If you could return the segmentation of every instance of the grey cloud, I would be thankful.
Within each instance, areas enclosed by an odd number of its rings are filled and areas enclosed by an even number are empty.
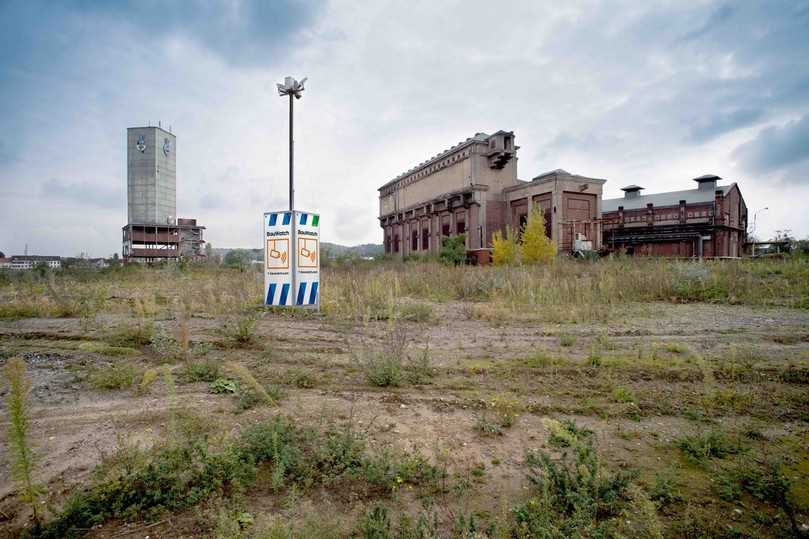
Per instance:
[[[117,209],[123,204],[124,196],[122,190],[106,186],[97,185],[86,182],[70,182],[51,178],[41,186],[41,193],[43,197],[67,201],[82,206],[92,206],[107,209]]]
[[[696,120],[690,130],[690,139],[695,142],[701,143],[712,139],[721,135],[752,124],[761,119],[764,113],[761,109],[751,109],[744,108],[737,109]]]
[[[721,6],[713,12],[701,26],[685,34],[681,39],[683,41],[690,41],[700,39],[708,34],[718,26],[721,25],[730,19],[736,10],[731,6],[726,4]]]
[[[809,113],[798,120],[793,121],[781,126],[773,126],[762,129],[754,139],[734,149],[733,156],[751,171],[757,173],[776,171],[809,160]]]
[[[321,0],[251,0],[235,2],[202,0],[193,0],[181,2],[166,2],[162,0],[131,0],[123,2],[88,1],[80,3],[85,12],[98,15],[133,26],[143,33],[145,45],[147,36],[181,35],[194,40],[225,58],[229,62],[240,65],[264,65],[272,61],[275,54],[282,49],[288,52],[301,44],[300,30],[312,21],[321,7]]]

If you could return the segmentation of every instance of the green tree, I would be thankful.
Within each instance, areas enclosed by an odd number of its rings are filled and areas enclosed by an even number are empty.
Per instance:
[[[526,264],[545,264],[551,262],[557,254],[557,249],[555,244],[546,236],[544,217],[542,212],[538,205],[534,205],[528,220],[523,226],[521,234],[522,252],[522,261]]]
[[[239,268],[243,272],[250,263],[250,257],[247,251],[243,249],[235,249],[228,251],[224,258],[224,264],[229,267]]]
[[[443,238],[442,245],[439,255],[440,260],[445,264],[458,266],[466,262],[466,257],[465,234],[460,234],[460,235]]]
[[[507,226],[505,231],[505,235],[498,231],[493,234],[492,241],[493,247],[492,260],[494,265],[512,265],[518,262],[520,254],[520,246],[517,242],[511,227]]]

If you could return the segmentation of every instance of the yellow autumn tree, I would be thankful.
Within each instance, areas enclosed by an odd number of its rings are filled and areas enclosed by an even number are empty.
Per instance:
[[[492,253],[492,261],[494,265],[514,265],[518,260],[520,247],[515,238],[511,227],[507,226],[504,234],[497,230],[492,237],[493,252]]]
[[[557,253],[556,245],[546,236],[544,216],[538,205],[534,205],[528,220],[523,226],[521,233],[522,255],[522,262],[526,264],[543,264],[550,263],[555,257]]]

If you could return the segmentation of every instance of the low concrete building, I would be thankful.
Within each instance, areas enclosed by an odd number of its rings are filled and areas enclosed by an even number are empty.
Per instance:
[[[636,255],[687,257],[738,257],[742,255],[746,236],[748,215],[746,204],[736,183],[724,186],[716,185],[721,177],[710,174],[693,179],[699,185],[694,189],[645,195],[641,194],[642,187],[633,184],[623,188],[624,198],[602,200],[603,236],[604,247],[610,251]]]
[[[60,269],[62,266],[62,262],[60,257],[52,256],[30,255],[16,255],[7,259],[4,265],[6,269],[15,270],[33,270],[38,264],[42,264],[51,269]]]
[[[509,215],[508,220],[514,231],[519,231],[528,220],[532,206],[538,206],[544,217],[546,234],[557,246],[560,252],[569,252],[575,249],[577,239],[590,250],[599,250],[601,246],[601,204],[602,188],[606,180],[586,177],[570,173],[560,168],[533,178],[531,182],[520,182],[516,185],[503,189]]]

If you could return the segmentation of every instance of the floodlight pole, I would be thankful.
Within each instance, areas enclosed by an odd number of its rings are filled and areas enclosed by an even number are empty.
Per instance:
[[[291,91],[288,95],[289,99],[289,208],[290,212],[294,212],[294,150],[293,127],[293,94]]]

